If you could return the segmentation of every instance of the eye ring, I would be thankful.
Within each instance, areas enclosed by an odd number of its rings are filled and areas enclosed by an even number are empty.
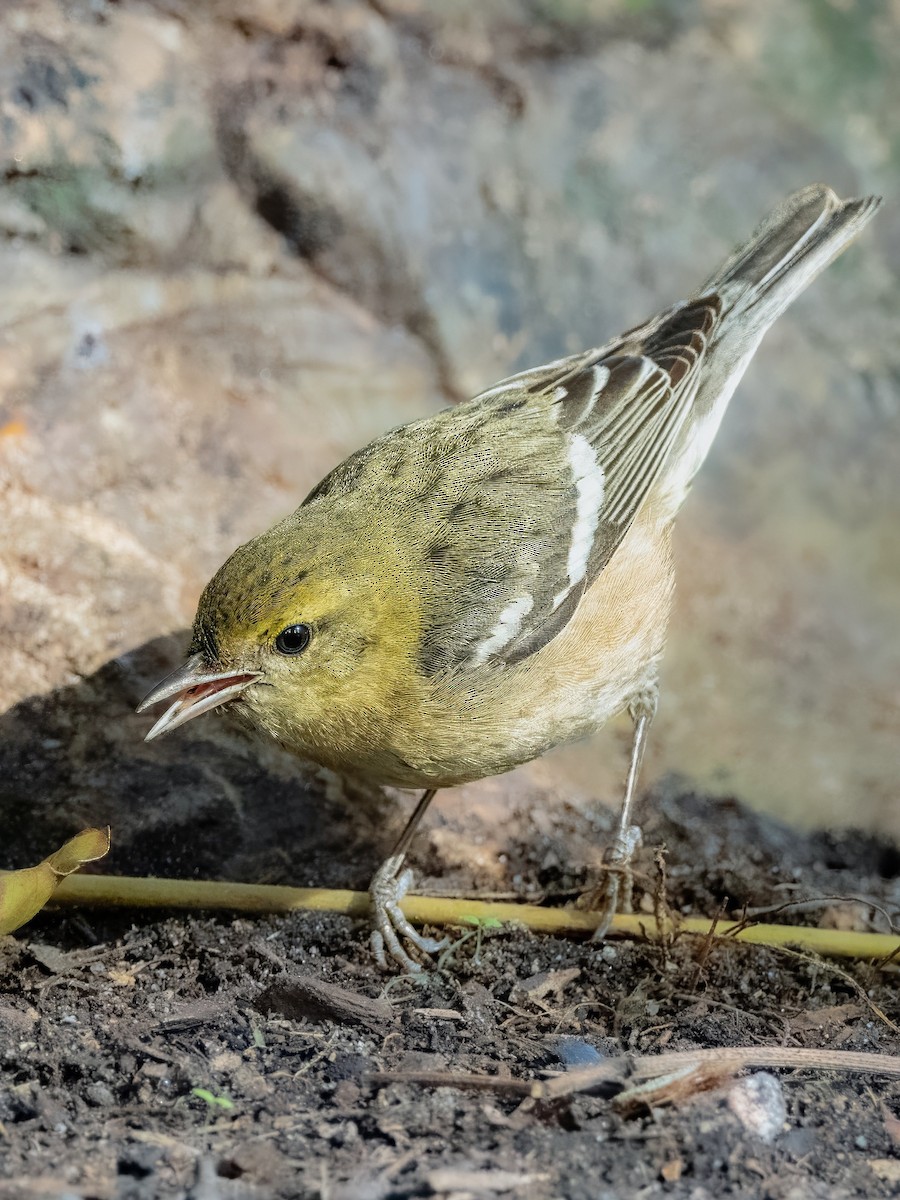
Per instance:
[[[312,636],[312,628],[306,624],[299,623],[287,627],[278,634],[274,643],[275,649],[281,654],[291,656],[300,654],[308,645]]]

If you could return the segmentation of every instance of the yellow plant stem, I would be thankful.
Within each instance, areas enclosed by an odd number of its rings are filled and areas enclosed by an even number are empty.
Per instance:
[[[64,879],[53,896],[53,904],[206,909],[225,909],[239,912],[280,913],[295,911],[325,911],[360,918],[367,916],[371,902],[366,892],[224,882],[90,875],[79,874]],[[772,946],[794,946],[824,955],[857,958],[885,958],[900,953],[900,938],[892,935],[769,924],[739,925],[733,921],[713,922],[705,918],[686,917],[678,920],[677,930],[696,936],[726,938]],[[597,925],[597,914],[565,908],[547,908],[527,904],[483,902],[462,899],[407,896],[401,904],[405,915],[416,924],[465,925],[480,922],[519,923],[532,931],[560,935],[590,934]],[[672,934],[676,927],[668,923],[660,924],[651,916],[616,914],[609,932],[646,938]]]

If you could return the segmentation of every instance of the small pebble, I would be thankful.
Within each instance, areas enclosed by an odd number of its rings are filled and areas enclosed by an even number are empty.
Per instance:
[[[88,1103],[96,1107],[108,1107],[113,1106],[116,1102],[115,1096],[109,1087],[100,1082],[93,1082],[86,1087],[85,1094]]]
[[[603,1055],[593,1046],[582,1039],[572,1036],[562,1036],[557,1041],[556,1052],[561,1062],[567,1067],[586,1067],[598,1064],[603,1061]]]
[[[783,1090],[779,1079],[768,1072],[760,1072],[738,1080],[728,1093],[728,1105],[748,1132],[753,1133],[766,1143],[771,1143],[782,1130],[787,1116]]]

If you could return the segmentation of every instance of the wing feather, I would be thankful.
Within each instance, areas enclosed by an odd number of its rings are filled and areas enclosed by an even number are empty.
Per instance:
[[[593,543],[583,575],[560,578],[560,568],[571,565],[571,556],[553,558],[554,576],[533,603],[518,632],[495,655],[505,663],[519,662],[559,633],[574,612],[582,594],[613,556],[662,467],[694,399],[709,337],[719,318],[721,306],[717,296],[707,296],[675,309],[651,328],[593,354],[562,361],[542,371],[526,372],[521,381],[530,395],[553,399],[560,430],[569,438],[585,438],[595,455],[598,475],[603,481],[603,499],[592,534]],[[577,522],[578,489],[562,503],[567,519],[558,523],[559,537],[570,537]]]
[[[718,296],[710,295],[685,305],[599,349],[512,376],[463,405],[397,430],[348,459],[317,487],[305,503],[339,502],[352,491],[368,490],[374,519],[397,523],[399,543],[413,518],[421,539],[409,550],[420,555],[417,576],[422,581],[423,633],[418,665],[427,674],[521,663],[561,632],[576,610],[584,592],[611,559],[662,468],[696,394],[707,344],[722,311]]]

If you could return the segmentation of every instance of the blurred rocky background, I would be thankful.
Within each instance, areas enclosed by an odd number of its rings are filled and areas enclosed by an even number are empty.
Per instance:
[[[678,600],[644,781],[677,773],[697,788],[741,799],[793,822],[900,833],[897,750],[900,720],[900,314],[896,273],[900,256],[900,9],[895,0],[687,0],[334,0],[5,0],[0,9],[0,720],[0,814],[9,865],[19,865],[91,820],[114,822],[114,868],[258,874],[254,846],[282,847],[284,870],[267,858],[268,874],[304,882],[362,882],[390,839],[372,806],[315,800],[326,784],[273,749],[252,747],[211,718],[148,747],[133,704],[179,657],[200,588],[230,549],[288,510],[339,458],[390,426],[433,411],[514,371],[599,342],[690,292],[784,193],[820,178],[844,194],[881,191],[887,202],[874,224],[772,331],[740,390],[678,527]],[[436,871],[463,862],[508,886],[497,858],[543,835],[564,858],[596,801],[618,802],[627,723],[500,780],[442,795],[423,853]],[[349,829],[369,856],[350,869]]]

